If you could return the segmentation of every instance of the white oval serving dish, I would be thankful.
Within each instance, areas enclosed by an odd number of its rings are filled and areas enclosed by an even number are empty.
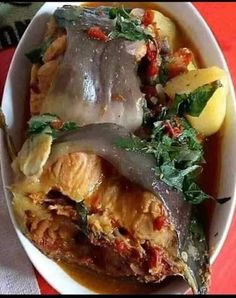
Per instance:
[[[174,18],[181,23],[199,50],[206,66],[211,66],[215,65],[221,67],[228,73],[229,85],[229,93],[227,103],[227,114],[224,127],[221,157],[221,168],[218,197],[222,197],[231,196],[231,200],[222,205],[217,205],[212,216],[210,234],[210,246],[214,248],[211,254],[211,264],[214,262],[222,247],[227,235],[232,219],[236,202],[235,190],[236,178],[236,161],[235,157],[236,147],[236,107],[234,89],[227,65],[223,55],[211,31],[204,20],[193,5],[188,2],[161,2],[157,5],[175,17]],[[68,2],[50,2],[44,4],[35,16],[24,34],[15,52],[8,74],[5,86],[2,102],[2,109],[5,115],[10,132],[13,137],[18,149],[21,144],[21,138],[24,126],[24,117],[25,101],[27,96],[30,72],[30,64],[26,59],[24,54],[39,44],[44,33],[49,15],[53,13],[56,8],[65,4],[72,4]],[[0,146],[2,175],[6,198],[13,223],[20,241],[32,263],[49,284],[61,294],[88,294],[92,292],[75,281],[56,264],[45,256],[28,241],[21,233],[14,219],[11,207],[11,194],[7,191],[6,186],[10,185],[12,181],[12,176],[10,167],[10,163],[3,140],[2,133]],[[184,293],[188,288],[187,284],[179,278],[172,282],[160,287],[157,293],[175,294],[180,293]],[[83,2],[73,2],[74,5],[79,5]],[[218,236],[214,237],[217,232]]]

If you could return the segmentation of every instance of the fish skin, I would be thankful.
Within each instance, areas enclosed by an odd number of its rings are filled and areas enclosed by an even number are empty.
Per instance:
[[[115,38],[106,42],[90,37],[87,32],[91,26],[98,26],[105,32],[110,32],[114,25],[112,20],[107,17],[101,16],[96,14],[96,10],[84,8],[78,12],[70,7],[56,10],[54,15],[58,24],[67,30],[67,47],[59,65],[58,71],[46,96],[40,109],[40,114],[47,113],[55,114],[65,121],[73,121],[80,125],[86,125],[92,123],[106,123],[104,122],[116,123],[125,127],[132,131],[136,130],[142,125],[143,115],[143,107],[144,95],[140,89],[141,82],[137,72],[138,66],[138,62],[146,53],[146,47],[145,42],[136,42],[120,38]],[[132,119],[128,116],[132,114]],[[69,19],[70,15],[73,20]],[[72,13],[74,11],[75,17]]]
[[[73,152],[80,151],[93,153],[103,158],[109,162],[117,169],[120,174],[132,182],[141,186],[155,195],[160,198],[165,207],[168,212],[169,218],[175,229],[178,237],[179,255],[186,264],[186,268],[185,272],[181,274],[188,282],[195,294],[206,294],[208,289],[209,277],[209,264],[208,249],[205,237],[200,239],[197,234],[192,233],[190,226],[193,214],[191,204],[185,201],[182,193],[173,189],[155,176],[154,169],[156,165],[155,158],[150,154],[145,154],[138,152],[133,152],[122,149],[115,145],[117,138],[131,138],[132,134],[123,127],[115,124],[106,123],[104,124],[93,124],[82,127],[74,131],[62,133],[54,143],[52,150],[52,157],[49,163],[53,162],[61,153],[65,154],[66,152],[60,150],[66,145],[68,152]],[[190,248],[194,246],[197,250],[197,259]],[[182,256],[183,251],[188,256],[186,261]]]
[[[130,138],[133,134],[121,126],[115,124],[105,123],[101,124],[92,124],[84,126],[76,130],[70,132],[62,133],[54,143],[52,150],[52,155],[56,154],[60,152],[60,148],[65,142],[69,142],[68,149],[70,152],[74,150],[79,151],[90,152],[102,157],[113,165],[117,169],[120,174],[132,182],[142,186],[145,189],[160,197],[169,214],[172,223],[175,227],[179,238],[180,250],[184,245],[191,212],[191,205],[185,201],[182,193],[173,189],[164,182],[156,178],[155,173],[156,160],[152,154],[145,154],[138,152],[130,152],[118,147],[116,144],[117,138]]]

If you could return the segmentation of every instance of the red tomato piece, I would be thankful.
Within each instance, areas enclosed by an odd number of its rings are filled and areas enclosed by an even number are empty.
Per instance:
[[[166,226],[166,220],[164,216],[160,216],[156,218],[155,218],[153,222],[153,228],[154,230],[158,230],[158,231],[162,229],[162,228]]]
[[[156,60],[157,56],[157,50],[155,46],[149,42],[147,45],[147,52],[146,56],[149,61],[153,61]]]
[[[156,61],[154,61],[148,65],[147,71],[147,75],[150,77],[157,75],[159,72],[159,67],[157,65]]]
[[[119,239],[115,239],[115,246],[118,252],[121,253],[128,251],[128,248],[126,244],[123,240]]]
[[[188,64],[192,61],[193,57],[193,55],[191,51],[189,49],[185,48],[180,48],[179,50],[174,53],[168,66],[169,76],[171,78],[172,78],[186,71],[187,69]]]
[[[142,92],[145,93],[147,99],[149,99],[149,98],[157,96],[157,91],[155,86],[145,86],[142,88]]]
[[[150,250],[149,267],[150,269],[155,268],[161,265],[162,257],[159,250],[155,248],[151,248]]]
[[[94,209],[92,210],[97,210],[100,203],[100,199],[98,195],[97,195],[93,197],[91,203],[91,207]]]
[[[107,41],[108,37],[101,29],[101,28],[97,26],[95,26],[91,27],[88,31],[88,33],[89,37],[103,41]]]
[[[142,22],[144,25],[145,26],[147,26],[153,23],[154,19],[154,13],[153,11],[148,9],[149,10],[146,10],[143,17]]]
[[[182,128],[178,127],[179,126],[174,127],[171,125],[169,121],[167,121],[165,125],[167,130],[167,134],[171,137],[174,138],[179,136],[182,132]]]
[[[176,52],[174,53],[174,57],[182,59],[182,62],[186,65],[188,65],[191,61],[193,59],[193,55],[191,51],[187,48],[181,48]]]

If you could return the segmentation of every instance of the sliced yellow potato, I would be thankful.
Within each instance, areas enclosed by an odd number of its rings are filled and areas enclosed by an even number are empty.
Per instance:
[[[228,88],[227,76],[226,72],[218,67],[217,66],[201,69],[191,70],[174,78],[167,83],[164,89],[165,93],[171,98],[174,99],[176,94],[189,93],[193,91],[199,87],[217,80],[221,82],[223,86],[217,89],[210,99],[200,115],[198,117],[194,117],[186,114],[185,116],[192,126],[199,132],[207,136],[211,135],[217,132],[220,128],[224,120],[226,111],[226,103]]]

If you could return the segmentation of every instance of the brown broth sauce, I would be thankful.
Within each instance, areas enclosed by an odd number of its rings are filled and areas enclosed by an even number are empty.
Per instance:
[[[85,268],[74,268],[73,266],[63,263],[58,263],[60,267],[72,278],[76,281],[81,285],[90,290],[99,294],[153,294],[157,292],[157,290],[165,287],[170,284],[174,278],[183,279],[180,277],[169,277],[167,278],[159,284],[150,283],[148,284],[140,283],[136,281],[126,278],[115,278],[105,275],[97,273],[89,269]]]
[[[74,268],[70,265],[63,263],[59,263],[60,267],[76,281],[83,286],[94,292],[102,294],[152,294],[171,283],[172,279],[180,277],[171,277],[167,278],[159,284],[144,284],[128,279],[112,278],[112,277],[96,273],[91,270],[83,268]],[[199,180],[199,184],[205,192],[217,198],[220,167],[220,156],[222,133],[220,132],[208,138],[205,143],[205,151],[204,155],[206,162],[203,166],[203,171]],[[134,7],[157,9],[173,20],[175,20],[173,16],[158,7],[158,5],[154,3],[137,3],[127,2],[123,3],[115,2],[111,3],[103,2],[84,3],[85,6],[95,7],[100,5],[107,6],[123,6],[129,8],[136,8]],[[203,61],[198,50],[187,34],[185,29],[183,28],[175,21],[177,28],[182,34],[179,35],[178,47],[187,47],[193,51],[197,65],[200,67],[204,67]],[[215,204],[212,200],[208,200],[206,203],[202,204],[203,218],[206,230],[209,230],[211,215],[214,209]]]

